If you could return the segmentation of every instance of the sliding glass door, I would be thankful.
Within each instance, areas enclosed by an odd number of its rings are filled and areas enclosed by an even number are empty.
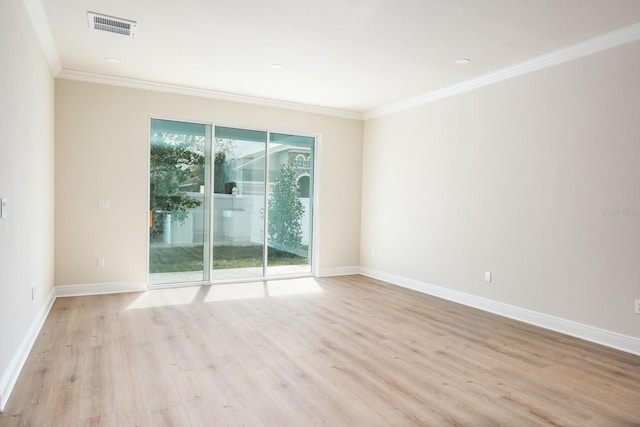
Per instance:
[[[212,129],[211,125],[151,119],[150,179],[149,279],[151,284],[245,280],[296,274],[310,274],[312,270],[314,159],[315,137],[218,126]]]
[[[209,228],[209,172],[211,137],[211,125],[152,119],[150,126],[150,170],[149,253],[149,283],[154,284],[184,282],[197,282],[208,280]]]
[[[268,238],[267,275],[299,273],[311,273],[312,218],[314,146],[315,138],[277,133],[270,133],[268,163],[269,173],[268,224]]]
[[[213,239],[211,280],[223,280],[257,278],[264,276],[264,210],[266,186],[265,151],[267,140],[267,132],[223,127],[215,127],[214,193],[213,198]]]

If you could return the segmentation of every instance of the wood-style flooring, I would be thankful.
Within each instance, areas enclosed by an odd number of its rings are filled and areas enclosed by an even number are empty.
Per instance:
[[[142,293],[66,298],[57,299],[30,355],[0,421],[1,426],[411,426],[640,426],[640,357],[625,353],[359,276],[156,290]]]

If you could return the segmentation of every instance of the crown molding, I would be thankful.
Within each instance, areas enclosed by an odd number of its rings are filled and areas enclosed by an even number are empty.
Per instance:
[[[53,75],[56,76],[62,69],[55,43],[46,16],[44,9],[40,0],[22,0],[22,1],[30,20],[37,38],[41,45],[49,67]]]
[[[391,114],[423,105],[442,99],[505,80],[553,66],[629,43],[640,39],[640,23],[639,23],[575,44],[493,72],[488,73],[473,79],[415,97],[365,112],[362,117],[366,120]]]
[[[64,79],[186,95],[305,112],[356,120],[366,120],[391,114],[423,105],[442,99],[519,76],[613,48],[624,44],[640,40],[640,23],[635,24],[537,57],[454,85],[368,111],[364,113],[298,103],[249,96],[191,87],[62,69],[55,43],[42,5],[41,0],[22,0],[50,68],[54,76]]]
[[[77,81],[116,86],[145,90],[200,97],[232,102],[257,105],[268,107],[292,110],[350,119],[363,120],[363,113],[350,111],[290,102],[228,93],[205,89],[162,83],[85,72],[63,69],[57,76],[58,78]]]

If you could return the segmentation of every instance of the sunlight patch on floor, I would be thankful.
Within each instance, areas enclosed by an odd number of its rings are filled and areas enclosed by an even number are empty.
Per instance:
[[[237,300],[260,298],[265,297],[265,282],[251,282],[249,283],[221,284],[211,286],[204,299],[205,302],[213,302]]]
[[[142,294],[133,302],[126,309],[135,309],[157,307],[188,304],[192,303],[200,291],[200,287],[185,287],[181,288],[177,288],[157,290],[151,290]]]
[[[267,282],[268,295],[273,297],[278,296],[308,294],[319,293],[323,291],[321,287],[318,284],[316,279],[311,277],[307,278],[293,279],[285,280],[271,281]]]
[[[318,284],[316,278],[301,278],[299,279],[293,279],[262,282],[256,282],[235,284],[213,285],[205,298],[205,302],[216,302],[243,299],[256,298],[286,296],[284,295],[300,295],[318,293],[322,292],[322,288]]]
[[[201,302],[205,303],[273,297],[315,294],[323,292],[316,278],[302,278],[270,281],[196,286],[165,289],[150,290],[142,294],[126,308],[128,309],[138,309],[190,304]]]

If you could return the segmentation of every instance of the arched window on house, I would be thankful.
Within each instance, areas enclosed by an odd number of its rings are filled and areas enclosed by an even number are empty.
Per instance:
[[[295,163],[296,167],[300,168],[304,167],[304,162],[305,160],[303,155],[299,154],[296,156]]]
[[[310,179],[309,175],[304,175],[300,176],[297,182],[298,192],[298,197],[303,198],[309,198],[310,196]]]

